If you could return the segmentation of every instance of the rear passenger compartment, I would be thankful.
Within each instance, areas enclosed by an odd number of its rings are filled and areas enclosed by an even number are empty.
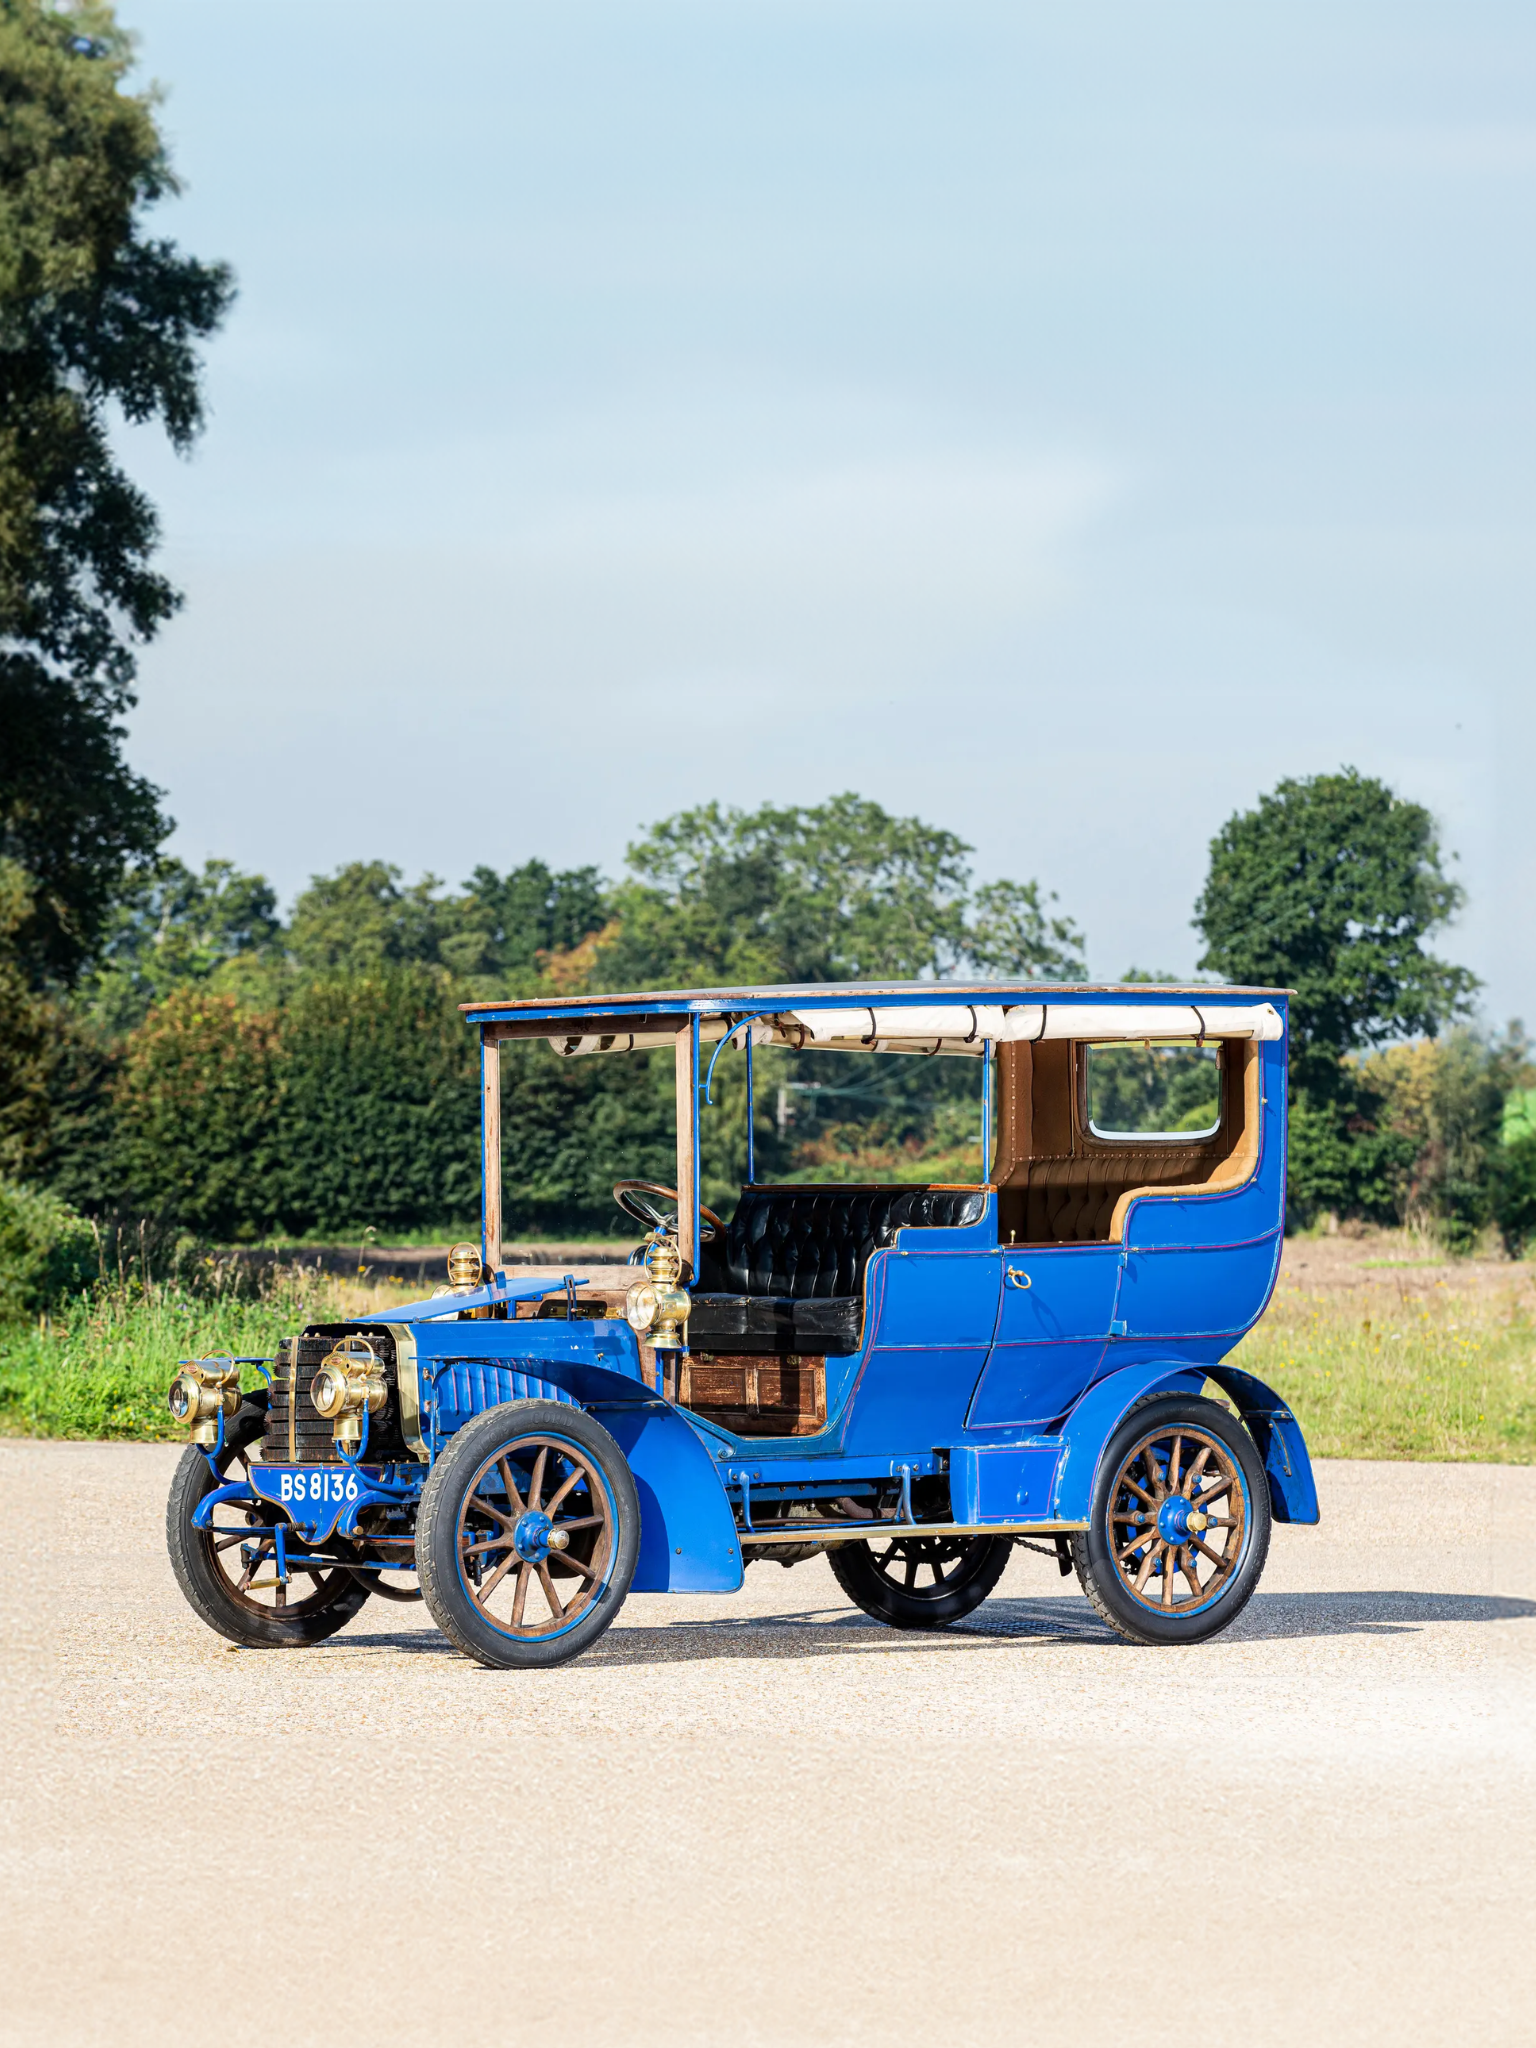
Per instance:
[[[998,1144],[994,1170],[1001,1242],[1021,1245],[1120,1241],[1132,1199],[1142,1193],[1208,1193],[1241,1185],[1255,1171],[1258,1155],[1260,1046],[1250,1041],[1226,1040],[1220,1046],[1220,1119],[1214,1133],[1148,1132],[1110,1138],[1096,1134],[1088,1112],[1087,1044],[1067,1039],[1004,1044],[998,1048]]]

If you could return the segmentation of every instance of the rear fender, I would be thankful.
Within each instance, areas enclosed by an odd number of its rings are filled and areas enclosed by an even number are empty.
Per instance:
[[[1310,1459],[1298,1423],[1280,1395],[1253,1376],[1230,1365],[1191,1368],[1175,1361],[1128,1365],[1090,1387],[1069,1415],[1062,1431],[1064,1446],[1057,1474],[1052,1514],[1060,1521],[1088,1521],[1094,1486],[1105,1445],[1127,1412],[1140,1399],[1159,1393],[1198,1393],[1208,1378],[1230,1397],[1254,1439],[1267,1473],[1273,1518],[1278,1522],[1316,1523],[1320,1517]]]
[[[1224,1364],[1208,1368],[1206,1374],[1231,1398],[1259,1448],[1269,1481],[1272,1512],[1275,1521],[1314,1525],[1321,1519],[1311,1462],[1301,1429],[1287,1403],[1269,1386],[1243,1370]]]

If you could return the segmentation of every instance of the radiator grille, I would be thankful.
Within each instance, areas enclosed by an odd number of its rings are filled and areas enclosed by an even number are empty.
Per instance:
[[[365,1458],[369,1464],[412,1458],[401,1433],[394,1338],[378,1326],[339,1325],[311,1326],[296,1337],[279,1343],[262,1444],[262,1461],[268,1463],[325,1464],[339,1462],[331,1424],[316,1412],[308,1396],[316,1371],[339,1338],[354,1334],[365,1336],[382,1362],[390,1395],[383,1410],[370,1418]]]

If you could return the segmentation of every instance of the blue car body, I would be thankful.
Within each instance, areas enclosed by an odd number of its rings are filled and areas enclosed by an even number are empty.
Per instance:
[[[1276,1521],[1315,1522],[1318,1508],[1307,1451],[1291,1410],[1273,1389],[1225,1361],[1268,1304],[1282,1252],[1286,1159],[1286,997],[1283,991],[975,985],[705,991],[467,1007],[485,1062],[483,1286],[356,1320],[351,1329],[389,1334],[407,1456],[376,1463],[364,1449],[343,1478],[270,1455],[251,1483],[307,1542],[351,1533],[364,1509],[411,1502],[440,1451],[473,1416],[511,1400],[538,1398],[585,1408],[617,1439],[635,1479],[643,1521],[634,1590],[719,1593],[740,1586],[744,1562],[781,1544],[787,1506],[841,1503],[845,1532],[948,1492],[940,1524],[958,1532],[1056,1536],[1085,1528],[1105,1448],[1128,1412],[1148,1395],[1216,1386],[1246,1423],[1262,1460]],[[678,1231],[694,1293],[687,1351],[655,1352],[631,1328],[612,1285],[586,1317],[576,1282],[502,1265],[499,1046],[541,1036],[566,1056],[672,1043],[679,1082]],[[989,1154],[987,1180],[967,1189],[771,1188],[748,1179],[712,1269],[696,1170],[714,1060],[764,1043],[813,1045],[824,1022],[830,1044],[912,1052],[919,1023],[934,1034],[932,1050],[980,1053]],[[1182,1034],[1223,1048],[1218,1134],[1099,1133],[1084,1108],[1087,1050],[1106,1032],[1118,1044]],[[791,1430],[774,1433],[771,1408],[740,1412],[696,1395],[709,1377],[759,1389],[758,1357],[776,1385],[815,1382]],[[769,1352],[703,1346],[694,1327],[746,1328],[755,1319],[791,1332]],[[813,1334],[841,1318],[837,1341]]]

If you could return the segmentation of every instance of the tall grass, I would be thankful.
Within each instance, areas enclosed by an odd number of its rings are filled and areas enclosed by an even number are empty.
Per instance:
[[[1527,1305],[1513,1287],[1486,1300],[1463,1294],[1440,1282],[1422,1299],[1359,1301],[1299,1290],[1284,1290],[1231,1360],[1275,1385],[1293,1406],[1314,1457],[1536,1462],[1536,1334]]]
[[[237,1262],[205,1258],[161,1281],[149,1271],[113,1275],[51,1316],[0,1328],[0,1432],[51,1437],[179,1440],[183,1435],[166,1408],[166,1392],[179,1362],[219,1352],[250,1358],[272,1358],[277,1340],[308,1322],[336,1319],[401,1297],[401,1286],[367,1287],[299,1266],[275,1267],[254,1275]],[[262,1383],[254,1365],[242,1377],[249,1387]]]

